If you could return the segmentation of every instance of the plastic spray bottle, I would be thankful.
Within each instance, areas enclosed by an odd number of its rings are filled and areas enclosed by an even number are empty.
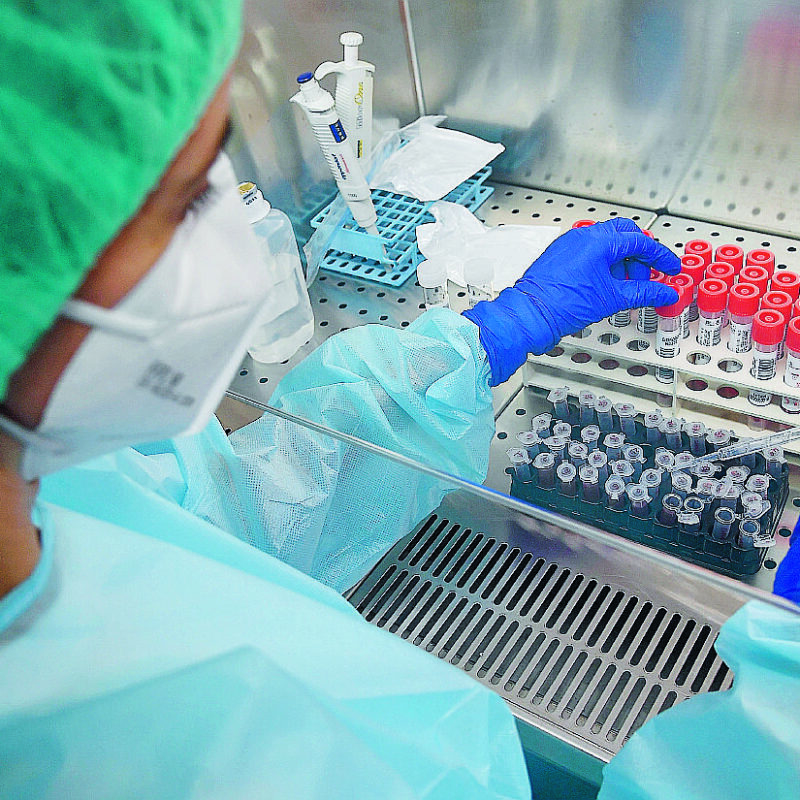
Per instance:
[[[302,108],[308,119],[318,143],[325,157],[336,183],[356,222],[369,233],[378,236],[377,216],[366,179],[356,159],[344,128],[336,111],[333,96],[319,85],[312,73],[306,72],[296,78],[301,90],[290,99]]]
[[[317,67],[313,76],[319,81],[331,73],[336,73],[335,107],[347,135],[351,142],[353,150],[365,173],[368,169],[371,157],[372,139],[372,106],[374,65],[358,59],[358,50],[363,41],[363,36],[356,32],[346,32],[341,34],[339,40],[343,47],[343,60],[339,62],[324,62]]]

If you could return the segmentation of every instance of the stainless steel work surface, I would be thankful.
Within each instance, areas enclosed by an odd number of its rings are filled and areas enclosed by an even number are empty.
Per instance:
[[[459,667],[501,695],[522,724],[540,728],[598,763],[607,762],[638,727],[657,713],[693,695],[730,687],[733,676],[712,649],[719,627],[744,601],[733,591],[707,584],[704,580],[611,549],[598,542],[493,505],[463,492],[455,492],[410,535],[395,546],[348,598],[368,621]],[[591,764],[579,770],[591,776]]]

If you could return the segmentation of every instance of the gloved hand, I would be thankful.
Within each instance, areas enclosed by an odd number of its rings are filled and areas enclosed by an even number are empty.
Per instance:
[[[680,259],[664,246],[647,236],[630,219],[617,218],[591,226],[571,230],[556,239],[511,288],[504,289],[494,301],[481,301],[463,314],[480,328],[480,340],[487,354],[492,374],[491,386],[505,382],[524,362],[528,353],[539,354],[547,352],[565,335],[578,332],[587,326],[619,311],[631,308],[668,305],[677,302],[677,293],[673,288],[649,280],[651,267],[671,275],[680,272]]]
[[[778,567],[775,578],[773,589],[774,593],[796,603],[800,604],[800,519],[796,525],[790,541],[790,548]]]

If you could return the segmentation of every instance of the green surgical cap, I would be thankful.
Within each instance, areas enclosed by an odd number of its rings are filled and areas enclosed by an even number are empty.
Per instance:
[[[6,394],[8,379],[53,322],[62,303],[74,292],[100,253],[143,203],[196,125],[235,56],[240,37],[241,1],[233,0],[1,0],[0,5],[0,355],[0,399]]]

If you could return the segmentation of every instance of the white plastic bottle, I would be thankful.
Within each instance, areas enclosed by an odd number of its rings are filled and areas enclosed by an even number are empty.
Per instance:
[[[354,154],[343,125],[336,111],[333,96],[319,85],[312,73],[306,72],[296,78],[301,90],[290,99],[303,109],[338,187],[356,222],[370,234],[378,236],[377,219],[368,184]]]
[[[424,301],[427,309],[436,307],[449,308],[449,300],[447,272],[445,267],[430,260],[424,260],[417,266],[417,276],[419,284],[423,289]]]
[[[370,163],[372,143],[372,106],[374,65],[358,59],[358,50],[363,41],[363,36],[357,32],[346,32],[341,34],[339,41],[343,46],[343,60],[339,62],[322,62],[315,71],[315,78],[319,81],[331,73],[336,73],[335,107],[356,156],[364,171],[368,169]]]
[[[310,340],[314,332],[314,321],[294,231],[288,216],[279,210],[271,207],[253,182],[244,182],[239,185],[240,196],[247,210],[248,218],[259,241],[264,267],[270,273],[273,287],[263,308],[261,324],[247,350],[254,360],[265,363],[279,363],[292,357],[302,345]]]

